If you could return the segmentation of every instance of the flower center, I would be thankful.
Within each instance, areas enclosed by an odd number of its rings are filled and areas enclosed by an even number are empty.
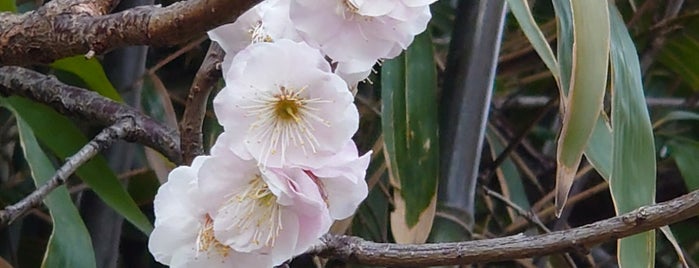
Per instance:
[[[197,249],[197,253],[203,252],[210,253],[211,248],[216,253],[225,258],[229,255],[231,248],[220,243],[214,236],[213,225],[213,221],[209,215],[207,215],[204,221],[204,226],[201,228],[197,237],[197,243],[196,245]]]
[[[250,182],[245,189],[232,197],[228,201],[219,211],[219,213],[233,213],[234,217],[232,223],[225,230],[232,232],[239,238],[235,240],[233,247],[243,247],[249,250],[253,250],[273,246],[282,229],[282,213],[280,205],[277,202],[277,197],[272,193],[267,184],[258,173]]]
[[[340,0],[335,10],[336,14],[341,15],[343,19],[348,20],[353,20],[355,16],[355,15],[360,16],[358,12],[359,12],[359,9],[357,5],[351,0]]]
[[[299,114],[299,109],[303,107],[303,102],[296,92],[290,94],[286,93],[285,87],[280,87],[281,94],[277,95],[277,101],[274,105],[274,112],[277,117],[284,121],[288,121],[292,120],[298,123],[300,121]]]
[[[320,109],[314,106],[323,103],[328,103],[332,101],[316,98],[307,98],[302,95],[307,87],[297,89],[281,86],[277,92],[262,91],[257,97],[251,100],[251,104],[240,108],[247,110],[246,116],[254,116],[258,118],[250,127],[249,134],[256,138],[256,142],[261,145],[261,156],[258,162],[265,165],[269,157],[281,151],[281,162],[285,163],[287,150],[292,144],[300,148],[306,155],[309,151],[315,153],[319,143],[314,134],[315,128],[314,123],[330,127],[330,123],[319,115]]]
[[[356,5],[357,4],[354,4],[352,0],[342,0],[344,7],[345,5],[345,10],[355,14],[358,13],[359,9]]]
[[[248,34],[250,35],[251,43],[268,42],[273,42],[273,38],[269,35],[267,33],[264,26],[263,25],[263,21],[259,20],[248,30]]]

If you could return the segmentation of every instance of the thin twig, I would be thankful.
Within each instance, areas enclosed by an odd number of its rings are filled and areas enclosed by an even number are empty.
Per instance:
[[[216,42],[212,42],[204,60],[194,79],[187,99],[182,121],[180,125],[182,158],[185,163],[191,163],[195,156],[203,154],[203,139],[202,128],[207,109],[207,101],[216,83],[221,78],[221,73],[220,64],[224,56],[224,51]]]
[[[104,129],[94,138],[66,161],[56,172],[54,176],[47,182],[39,187],[34,191],[20,201],[12,205],[6,207],[0,213],[0,224],[9,224],[32,209],[40,204],[46,197],[50,193],[59,186],[63,185],[70,176],[81,166],[94,157],[100,152],[109,147],[116,141],[127,137],[132,129],[137,126],[133,120],[126,119],[114,125]]]
[[[528,134],[536,125],[540,121],[544,118],[551,108],[555,107],[555,104],[558,103],[558,99],[552,98],[547,103],[539,112],[535,118],[528,124],[526,128],[517,135],[507,146],[495,159],[490,165],[489,168],[484,171],[482,176],[485,178],[485,181],[489,181],[491,177],[495,174],[495,170],[504,162],[513,150],[517,148]]]
[[[482,188],[484,191],[485,195],[492,197],[498,200],[514,210],[520,215],[543,231],[548,233],[552,231],[542,223],[536,215],[522,208],[518,205],[514,203],[507,198],[483,185]]]
[[[329,256],[349,262],[378,266],[425,266],[467,264],[500,261],[534,257],[587,248],[598,244],[647,231],[692,217],[699,214],[699,190],[669,201],[642,207],[625,214],[576,228],[531,236],[521,234],[499,238],[461,242],[428,244],[394,244],[370,242],[357,237],[330,235],[325,235],[322,239],[323,244],[310,251],[321,256]]]
[[[548,227],[543,224],[535,214],[522,208],[507,198],[485,186],[481,186],[485,194],[502,202],[509,207],[516,211],[519,215],[523,217],[536,226],[541,230],[546,233],[550,233],[551,231]],[[572,258],[568,253],[563,253],[562,255],[570,267],[576,267],[575,262]]]
[[[135,127],[131,129],[126,138],[127,141],[135,141],[155,149],[172,161],[177,164],[181,163],[179,139],[177,131],[162,124],[143,114],[138,110],[123,104],[108,99],[94,92],[64,84],[51,76],[47,76],[31,70],[20,67],[6,66],[0,68],[0,95],[18,95],[46,104],[63,114],[74,116],[89,123],[105,126],[111,126],[128,117],[135,122]]]
[[[641,65],[642,74],[645,74],[649,69],[651,65],[654,61],[657,55],[660,51],[664,45],[667,39],[667,35],[675,29],[670,27],[671,28],[664,28],[656,35],[650,39],[650,43],[649,47],[643,54],[640,61]],[[678,15],[681,8],[684,3],[684,0],[669,0],[666,7],[664,16],[662,20],[665,21],[673,19]]]
[[[578,194],[576,194],[570,197],[567,203],[569,205],[573,205],[579,202],[587,199],[594,195],[609,189],[609,184],[605,181]],[[537,212],[536,213],[537,218],[546,222],[553,218],[555,211],[555,207],[551,205]],[[518,232],[523,229],[527,227],[527,221],[517,221],[512,224],[505,229],[505,233],[513,233]]]

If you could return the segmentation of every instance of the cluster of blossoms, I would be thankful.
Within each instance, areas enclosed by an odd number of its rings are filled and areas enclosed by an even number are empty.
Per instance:
[[[429,5],[436,0],[265,0],[238,18],[234,23],[222,26],[209,32],[210,39],[219,43],[226,53],[222,66],[226,87],[214,98],[214,111],[224,130],[211,149],[210,155],[196,157],[191,166],[181,166],[171,172],[166,183],[160,188],[154,202],[156,221],[148,246],[157,261],[175,267],[272,267],[308,250],[328,231],[333,221],[351,216],[368,193],[364,178],[370,158],[369,153],[360,157],[352,138],[358,127],[358,113],[350,90],[367,77],[378,60],[395,57],[412,42],[414,36],[424,30],[430,18]]]

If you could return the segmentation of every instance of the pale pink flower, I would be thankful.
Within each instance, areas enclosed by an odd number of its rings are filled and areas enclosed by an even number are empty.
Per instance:
[[[328,231],[332,222],[327,206],[317,186],[311,178],[300,169],[261,169],[255,161],[241,159],[230,151],[226,145],[229,140],[224,131],[212,150],[212,157],[203,164],[199,174],[202,191],[208,194],[209,212],[213,219],[213,229],[217,240],[238,252],[247,252],[270,256],[274,265],[278,265],[294,256],[304,252],[319,242],[319,238]]]
[[[428,4],[435,1],[423,0],[291,0],[290,17],[295,27],[306,42],[319,49],[333,60],[341,65],[345,62],[353,61],[351,71],[344,71],[343,74],[367,74],[377,60],[396,57],[413,41],[414,36],[424,31],[431,16]],[[356,77],[349,77],[348,82],[351,86]]]
[[[235,22],[220,26],[208,32],[209,38],[219,44],[226,53],[223,68],[224,73],[228,71],[230,60],[239,52],[251,44],[259,42],[271,42],[281,39],[288,39],[296,41],[301,41],[300,37],[291,23],[289,16],[289,0],[265,0],[238,17]]]
[[[330,65],[318,51],[305,44],[286,40],[280,40],[273,43],[255,43],[237,54],[232,60],[230,71],[223,75],[227,86],[214,98],[214,109],[219,121],[231,138],[230,149],[236,154],[245,159],[253,158],[265,167],[278,168],[288,166],[301,166],[316,168],[325,165],[329,157],[339,152],[356,131],[358,127],[358,112],[353,102],[353,97],[344,81],[330,70]]]
[[[371,151],[360,157],[359,158],[356,146],[353,141],[349,141],[342,151],[331,157],[328,165],[321,168],[306,170],[307,174],[316,181],[325,200],[327,202],[330,213],[333,219],[343,219],[353,215],[359,205],[368,196],[368,188],[365,179],[366,171],[371,159]]]
[[[175,268],[182,267],[272,267],[272,260],[271,256],[237,252],[229,247],[222,244],[214,238],[213,222],[205,208],[206,201],[198,190],[197,173],[208,157],[200,156],[195,159],[191,167],[187,166],[181,166],[173,170],[168,177],[168,181],[160,187],[154,201],[155,223],[155,228],[151,234],[148,246],[156,261]]]

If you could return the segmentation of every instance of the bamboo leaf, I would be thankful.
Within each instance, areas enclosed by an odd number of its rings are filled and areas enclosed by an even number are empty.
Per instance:
[[[559,71],[560,75],[559,86],[560,95],[562,99],[561,105],[567,104],[563,100],[568,93],[572,73],[573,63],[573,40],[574,33],[571,0],[551,0],[556,14],[557,24],[557,57],[560,70]]]
[[[557,81],[560,79],[560,75],[558,63],[544,35],[534,19],[527,0],[507,0],[510,9],[517,20],[522,30],[539,56]]]
[[[680,172],[689,191],[693,191],[699,189],[699,142],[694,141],[681,138],[676,138],[668,141],[667,145],[669,149],[670,155],[674,160]]]
[[[500,183],[500,187],[504,196],[509,198],[514,203],[524,209],[530,209],[530,204],[528,198],[527,198],[520,174],[516,166],[510,157],[507,157],[497,169],[496,174]],[[495,129],[489,126],[486,135],[493,160],[506,149],[503,143],[503,139],[501,139]],[[508,212],[513,222],[519,215],[509,207]]]
[[[699,71],[696,64],[699,60],[699,54],[696,52],[699,51],[699,39],[696,37],[688,33],[683,33],[678,36],[667,41],[659,53],[657,59],[661,63],[671,70],[678,74],[694,91],[699,91]],[[688,25],[687,29],[696,29],[696,27],[689,27]]]
[[[637,51],[621,16],[614,6],[610,6],[611,36],[612,88],[613,88],[611,113],[613,134],[613,165],[610,180],[610,188],[617,215],[631,211],[639,207],[655,203],[656,165],[654,139],[650,120],[644,96],[640,65],[638,60]],[[619,240],[618,249],[618,259],[620,267],[655,267],[655,231],[650,231]]]
[[[602,111],[598,119],[589,142],[585,150],[585,155],[588,161],[605,180],[609,180],[612,172],[613,159],[612,158],[612,131],[607,115]]]
[[[601,0],[572,1],[572,10],[574,26],[573,66],[569,94],[565,101],[562,130],[558,142],[556,192],[556,201],[557,215],[563,209],[576,172],[582,157],[583,152],[591,136],[602,106],[606,86],[609,57],[609,14],[606,1]]]
[[[664,226],[659,228],[666,238],[670,242],[673,247],[673,248],[678,255],[678,259],[681,264],[686,268],[690,267],[685,257],[682,249],[669,226],[665,225],[667,226]]]
[[[382,102],[382,126],[390,177],[396,189],[394,199],[405,202],[405,213],[399,217],[392,216],[392,226],[400,221],[410,229],[417,226],[427,228],[424,236],[425,240],[432,224],[433,217],[422,217],[434,213],[434,205],[438,176],[438,153],[437,120],[436,71],[430,32],[428,31],[417,37],[405,53],[395,59],[384,61],[381,72]]]
[[[51,214],[53,229],[47,245],[42,267],[96,267],[94,253],[90,236],[65,186],[61,186],[50,193],[44,200]],[[32,129],[20,114],[4,98],[0,98],[0,105],[9,108],[15,116],[19,133],[20,140],[25,158],[29,166],[35,185],[39,186],[50,180],[56,171],[52,163],[41,148]]]
[[[18,97],[11,97],[6,99],[23,117],[42,143],[57,156],[64,159],[70,157],[89,141],[71,121],[46,106]],[[98,156],[77,169],[76,173],[103,201],[123,216],[145,234],[149,234],[152,230],[152,226],[149,220],[140,210],[133,200],[122,186],[114,173],[109,167],[104,157]]]
[[[699,120],[699,114],[691,112],[685,111],[672,111],[664,116],[653,124],[653,128],[656,129],[662,125],[669,122],[673,121],[686,120]]]
[[[124,101],[108,79],[100,62],[95,58],[88,59],[83,56],[74,56],[71,57],[60,59],[51,64],[52,68],[72,73],[82,79],[89,89],[115,101],[122,102]]]
[[[15,0],[0,0],[0,12],[4,11],[15,12],[17,11],[16,3]]]

